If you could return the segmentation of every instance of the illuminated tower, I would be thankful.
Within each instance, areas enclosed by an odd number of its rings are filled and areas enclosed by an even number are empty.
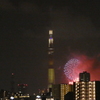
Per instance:
[[[48,45],[48,50],[49,62],[48,75],[48,87],[49,89],[53,87],[52,86],[55,82],[55,77],[54,64],[53,56],[54,52],[53,43],[53,30],[49,30],[49,34]]]

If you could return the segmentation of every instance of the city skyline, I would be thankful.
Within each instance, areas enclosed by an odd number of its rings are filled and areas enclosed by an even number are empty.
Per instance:
[[[12,73],[16,74],[14,76],[16,84],[21,83],[26,83],[28,84],[28,88],[30,93],[34,92],[38,90],[38,88],[46,88],[48,83],[47,79],[48,61],[48,30],[52,29],[54,32],[54,54],[56,77],[56,82],[59,83],[64,82],[64,78],[65,80],[63,69],[68,60],[78,55],[85,55],[91,58],[92,57],[96,59],[100,59],[100,45],[99,41],[100,37],[100,28],[99,30],[100,22],[100,9],[99,5],[100,3],[94,0],[90,2],[91,1],[85,1],[73,0],[73,2],[72,2],[68,0],[65,2],[60,1],[60,2],[53,1],[49,2],[42,2],[41,0],[37,0],[37,2],[33,2],[30,0],[22,1],[24,0],[19,0],[16,2],[12,0],[1,0],[0,3],[0,13],[1,18],[0,22],[1,24],[0,32],[1,36],[0,37],[0,43],[1,47],[0,52],[1,57],[0,64],[0,89],[5,89],[10,90],[11,74]]]

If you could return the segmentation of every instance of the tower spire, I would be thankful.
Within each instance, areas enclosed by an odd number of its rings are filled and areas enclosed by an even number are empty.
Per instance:
[[[11,76],[11,93],[14,93],[14,83],[15,85],[14,78],[14,73],[12,73]]]

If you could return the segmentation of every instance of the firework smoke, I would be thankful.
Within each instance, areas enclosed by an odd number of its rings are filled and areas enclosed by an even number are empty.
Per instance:
[[[69,60],[65,65],[64,68],[64,73],[66,76],[68,82],[72,81],[72,82],[77,80],[78,78],[79,80],[79,73],[80,73],[84,71],[85,71],[89,72],[91,77],[91,81],[100,80],[100,75],[99,77],[100,69],[100,61],[95,57],[91,58],[84,55],[77,55],[79,56],[74,55],[74,57],[70,59]]]

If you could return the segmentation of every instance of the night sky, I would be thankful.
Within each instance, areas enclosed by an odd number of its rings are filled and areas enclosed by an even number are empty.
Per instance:
[[[48,48],[48,32],[51,28],[54,32],[54,47],[55,53],[54,53],[56,77],[56,81],[57,83],[61,83],[62,74],[60,74],[64,72],[62,70],[65,64],[71,56],[72,52],[74,54],[80,54],[85,55],[89,57],[100,57],[100,2],[96,0],[67,0],[65,1],[59,0],[59,2],[55,0],[46,1],[40,0],[6,0],[0,0],[0,89],[10,90],[11,84],[10,85],[11,79],[11,75],[12,71],[15,75],[14,74],[15,84],[16,87],[18,83],[27,83],[28,85],[28,91],[29,93],[33,93],[38,91],[38,89],[42,89],[47,88],[47,80],[48,60],[48,56],[47,52]]]

